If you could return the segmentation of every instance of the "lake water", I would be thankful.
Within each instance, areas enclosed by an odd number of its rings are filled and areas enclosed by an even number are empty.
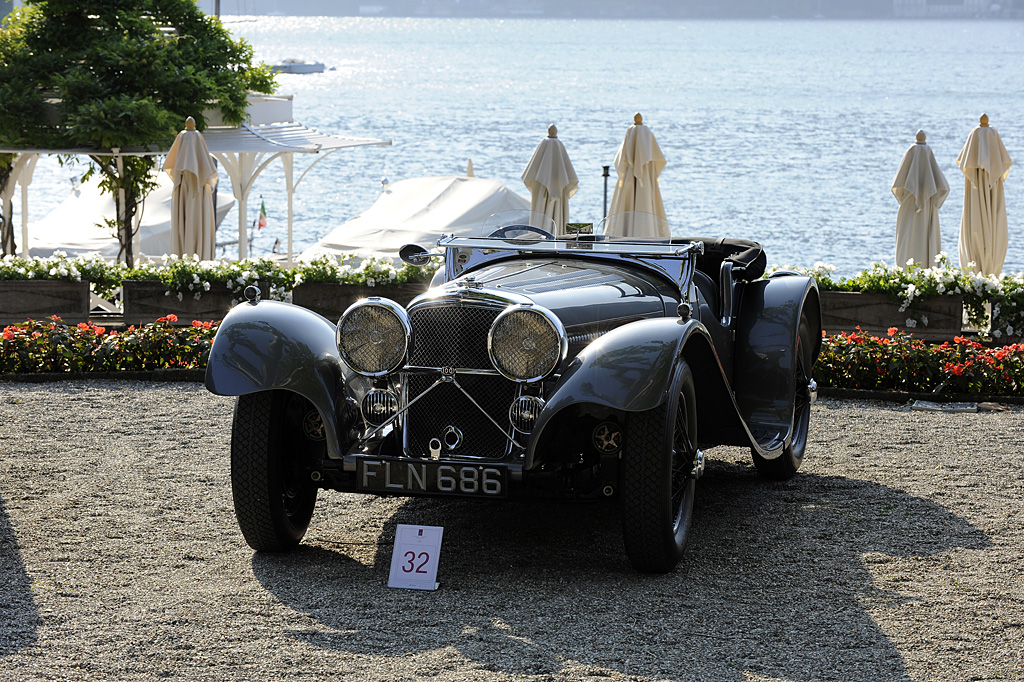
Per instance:
[[[1024,23],[969,21],[622,21],[265,17],[225,17],[226,26],[253,45],[257,58],[272,63],[288,57],[322,62],[335,69],[314,75],[279,75],[280,93],[294,93],[295,119],[327,133],[393,139],[393,146],[339,151],[316,166],[300,185],[295,202],[296,251],[371,205],[380,192],[380,179],[463,173],[470,158],[477,176],[497,179],[527,197],[520,173],[551,122],[556,124],[581,181],[571,205],[573,221],[600,220],[603,204],[602,166],[609,165],[636,111],[640,111],[669,161],[661,176],[662,196],[676,235],[743,237],[764,243],[769,263],[808,266],[823,260],[849,275],[878,261],[892,262],[897,204],[889,188],[902,155],[922,128],[952,189],[940,213],[944,250],[956,258],[964,179],[954,160],[981,113],[987,113],[1015,161],[1024,157]],[[255,253],[267,252],[277,236],[285,243],[287,206],[279,163],[263,173],[250,196],[250,212],[263,195],[270,221],[253,247]],[[1011,240],[1004,271],[1024,272],[1024,169],[1012,169],[1005,188]],[[73,171],[40,161],[31,193],[34,216],[41,216],[66,194]],[[237,221],[233,211],[223,225],[232,232]]]

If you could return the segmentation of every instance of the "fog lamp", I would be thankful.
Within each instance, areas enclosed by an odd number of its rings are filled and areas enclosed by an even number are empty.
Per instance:
[[[392,390],[374,388],[363,397],[361,404],[361,412],[365,421],[373,426],[379,426],[398,413],[398,398]]]
[[[516,399],[510,407],[509,414],[509,418],[511,423],[516,430],[525,433],[531,433],[545,404],[544,400],[538,397],[530,396],[523,396]]]

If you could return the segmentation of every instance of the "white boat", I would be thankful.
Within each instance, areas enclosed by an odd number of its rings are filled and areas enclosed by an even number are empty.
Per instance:
[[[394,259],[398,257],[398,251],[404,244],[415,243],[430,248],[442,234],[471,234],[479,231],[488,217],[496,213],[513,210],[529,210],[530,202],[497,181],[468,176],[440,176],[412,178],[391,183],[369,209],[334,229],[300,255],[299,260],[308,261],[324,254],[336,255],[353,254],[362,257],[376,256]]]
[[[62,251],[73,257],[97,254],[110,259],[118,258],[120,244],[103,220],[116,218],[116,209],[112,195],[100,191],[98,181],[95,177],[88,181],[77,185],[67,198],[44,218],[29,224],[29,255],[42,257],[49,256],[55,251]],[[171,253],[171,198],[173,182],[166,173],[159,173],[157,187],[146,198],[140,209],[142,213],[140,224],[140,254],[156,257]],[[235,203],[229,187],[217,193],[216,221],[218,225]]]
[[[302,60],[289,58],[283,60],[277,64],[270,65],[271,70],[275,72],[297,74],[322,73],[325,69],[325,65],[321,62],[309,62]]]

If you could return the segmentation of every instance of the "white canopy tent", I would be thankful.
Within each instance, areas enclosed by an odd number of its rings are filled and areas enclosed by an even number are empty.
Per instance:
[[[359,146],[392,145],[390,140],[344,137],[325,134],[291,120],[292,115],[291,96],[251,96],[249,108],[250,122],[239,126],[215,125],[220,122],[208,111],[206,118],[211,125],[202,132],[209,151],[223,166],[231,183],[233,195],[238,205],[238,259],[248,257],[247,197],[257,177],[273,161],[281,157],[283,163],[288,201],[288,260],[292,259],[293,237],[293,195],[298,185],[314,165],[335,151]],[[28,205],[27,191],[38,154],[109,156],[115,158],[129,156],[162,156],[169,150],[155,147],[143,148],[115,148],[108,150],[82,148],[70,149],[34,149],[0,148],[0,153],[14,153],[20,155],[15,164],[23,164],[16,174],[16,181],[22,188],[21,224],[23,233],[18,252],[28,255]],[[295,153],[317,155],[295,179],[294,167]],[[138,233],[134,251],[141,254]]]
[[[361,214],[338,226],[299,256],[299,260],[308,261],[324,254],[334,255],[353,254],[362,257],[376,256],[397,259],[399,248],[413,242],[429,248],[443,234],[469,234],[479,230],[490,215],[510,210],[528,211],[531,203],[498,181],[466,176],[438,176],[413,178],[391,183],[372,206]]]

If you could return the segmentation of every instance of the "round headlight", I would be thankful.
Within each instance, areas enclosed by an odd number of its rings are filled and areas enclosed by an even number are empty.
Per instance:
[[[510,380],[518,382],[530,382],[542,379],[553,373],[566,355],[568,346],[567,337],[563,326],[558,318],[548,310],[528,305],[517,305],[504,310],[494,321],[488,335],[488,350],[491,361],[497,371]]]
[[[380,376],[393,371],[401,366],[406,356],[411,329],[406,313],[400,305],[388,299],[374,297],[359,301],[348,308],[339,321],[337,329],[337,345],[342,358],[354,371],[367,376]]]

